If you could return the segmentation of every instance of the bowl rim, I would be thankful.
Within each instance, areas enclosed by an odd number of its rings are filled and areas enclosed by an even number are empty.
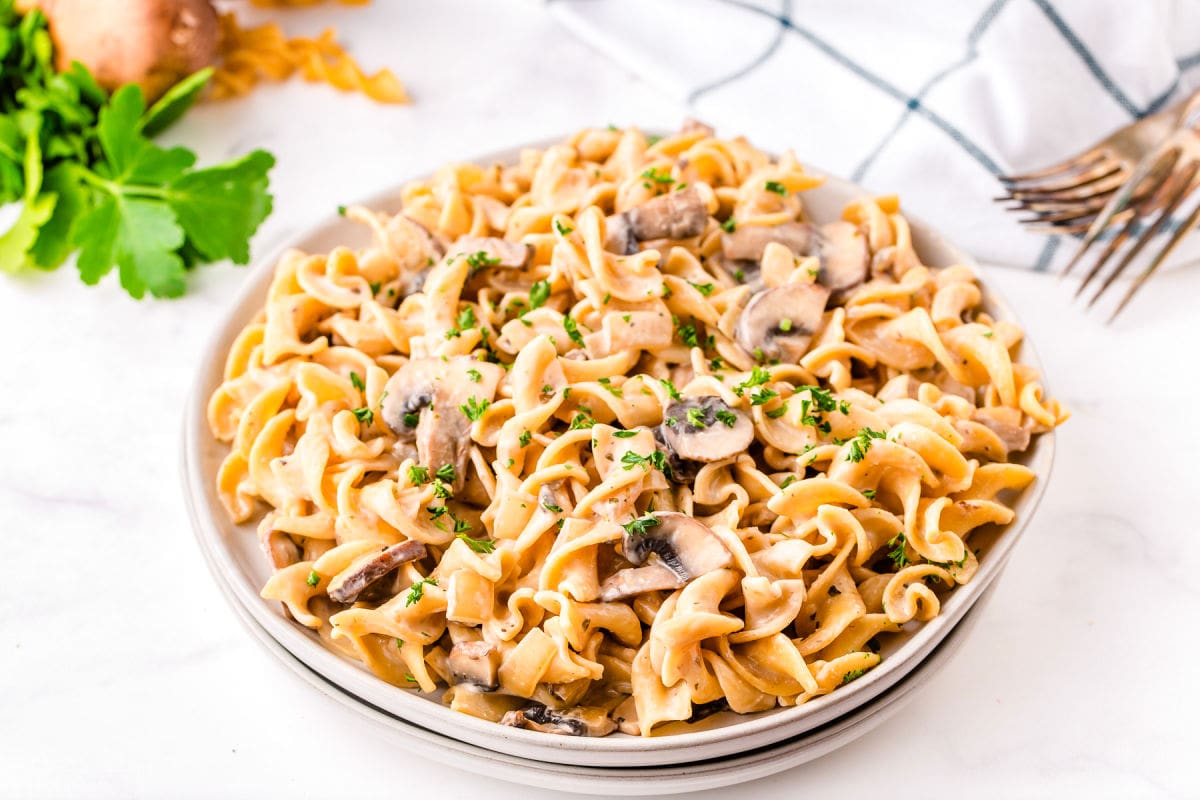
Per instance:
[[[572,753],[598,756],[610,766],[628,764],[631,755],[684,758],[696,748],[710,747],[731,739],[763,738],[780,727],[804,722],[811,729],[866,704],[898,682],[932,651],[995,580],[1035,514],[1050,479],[1054,458],[1055,432],[1038,434],[1028,453],[1045,461],[1034,482],[1021,494],[1022,514],[999,535],[970,583],[958,587],[942,600],[939,616],[925,623],[889,657],[851,685],[796,706],[776,707],[719,727],[647,737],[614,734],[606,737],[561,737],[510,727],[456,712],[431,697],[387,683],[357,663],[326,647],[314,633],[277,613],[249,580],[228,580],[232,592],[260,625],[296,658],[356,696],[370,691],[388,692],[388,712],[446,735],[497,751],[498,741],[565,757]],[[245,576],[224,544],[220,526],[229,523],[219,502],[212,503],[212,475],[205,474],[202,455],[209,434],[205,409],[233,338],[259,309],[280,257],[298,243],[344,224],[352,224],[333,213],[314,214],[279,235],[281,240],[263,256],[254,259],[246,277],[205,343],[184,411],[182,474],[184,497],[198,545],[210,538],[216,545],[210,566],[216,576]],[[979,275],[979,263],[918,217],[905,212],[918,250],[935,247],[954,263],[966,265]],[[455,162],[480,164],[513,163],[522,150],[559,144],[568,137],[559,136],[497,150]],[[395,207],[403,185],[429,177],[429,172],[397,181],[356,202],[371,209]],[[805,171],[826,179],[822,187],[855,196],[878,196],[852,182],[806,164]],[[1005,299],[981,280],[982,301],[997,317],[1020,324],[1018,317]],[[1038,370],[1048,393],[1043,366],[1034,346],[1024,336],[1021,343],[1021,360]]]

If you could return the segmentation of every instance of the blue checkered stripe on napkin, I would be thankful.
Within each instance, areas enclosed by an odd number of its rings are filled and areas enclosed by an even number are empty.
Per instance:
[[[1200,77],[1200,0],[1165,0],[1133,4],[1116,0],[929,0],[913,3],[862,0],[549,0],[549,12],[587,43],[689,105],[695,115],[716,125],[720,134],[746,133],[760,146],[775,150],[792,148],[802,160],[857,181],[873,191],[900,194],[904,208],[937,227],[984,262],[1049,270],[1070,255],[1069,239],[1026,231],[991,198],[1000,193],[996,175],[1038,169],[1078,152],[1119,127],[1161,109],[1195,89]],[[1200,237],[1192,237],[1174,260],[1177,264],[1200,256]]]

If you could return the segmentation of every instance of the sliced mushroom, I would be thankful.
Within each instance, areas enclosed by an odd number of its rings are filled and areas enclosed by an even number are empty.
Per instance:
[[[482,259],[487,266],[505,268],[523,268],[529,263],[532,253],[532,247],[527,244],[494,237],[481,237],[465,236],[455,240],[450,249],[449,256],[463,256],[470,257],[480,253],[484,254]]]
[[[719,699],[705,703],[693,704],[692,709],[692,713],[686,722],[694,723],[702,720],[710,716],[729,710],[730,706],[727,698],[723,697]]]
[[[635,235],[627,214],[623,213],[606,218],[606,236],[604,244],[604,250],[621,255],[630,255],[638,252],[639,248],[638,239]]]
[[[454,685],[466,684],[487,692],[495,691],[499,687],[498,673],[501,657],[499,650],[492,644],[481,641],[457,642],[451,649],[447,661],[451,679]]]
[[[808,224],[797,222],[786,222],[775,226],[748,225],[739,226],[732,232],[722,233],[722,251],[728,259],[759,261],[767,245],[774,242],[786,246],[797,256],[807,255],[811,253],[815,239],[813,228]]]
[[[274,570],[278,571],[301,560],[301,549],[288,534],[270,527],[260,527],[259,532],[260,546],[270,562]]]
[[[697,236],[704,231],[708,218],[706,206],[698,190],[693,187],[680,191],[671,192],[657,197],[624,212],[633,233],[638,241],[653,239],[683,239]]]
[[[470,422],[459,408],[473,398],[478,402],[492,400],[504,372],[499,365],[457,355],[444,361],[435,358],[413,359],[403,365],[387,382],[382,408],[382,419],[402,442],[415,442],[420,462],[434,471],[448,464],[455,468],[454,492],[461,488],[470,446]]]
[[[656,563],[640,567],[627,568],[619,570],[602,582],[599,595],[601,602],[609,602],[655,591],[672,591],[685,585],[686,581],[664,564]]]
[[[667,442],[663,434],[664,425],[654,427],[653,431],[659,450],[663,452],[666,457],[668,469],[666,473],[670,480],[678,484],[690,485],[695,482],[699,470],[702,465],[698,462],[681,458]]]
[[[622,540],[622,551],[625,558],[636,567],[618,571],[604,582],[601,592],[602,600],[612,600],[661,589],[674,589],[703,574],[728,566],[732,561],[732,555],[718,536],[707,526],[691,517],[678,512],[661,511],[650,514],[656,522],[641,526],[642,533],[626,533]],[[651,556],[655,557],[654,561],[642,568]],[[670,581],[667,572],[673,573],[674,581]],[[647,567],[662,567],[666,572],[660,569],[651,570]]]
[[[418,541],[407,541],[387,547],[360,563],[351,570],[343,571],[333,578],[328,588],[327,594],[332,600],[342,603],[353,603],[372,584],[379,580],[402,564],[423,558],[427,552],[424,544]]]
[[[735,327],[735,339],[746,352],[760,356],[768,361],[778,359],[784,363],[797,363],[807,350],[813,336],[820,325],[825,307],[830,295],[829,289],[817,284],[791,283],[755,293],[745,307]]]
[[[741,411],[730,407],[718,396],[687,397],[668,406],[664,413],[664,421],[660,428],[663,440],[679,458],[705,463],[718,461],[745,451],[754,439],[754,428],[750,417]]]
[[[607,735],[616,729],[616,725],[604,709],[591,707],[580,706],[561,711],[550,709],[542,703],[532,702],[523,708],[505,713],[501,720],[501,724],[514,727],[520,727],[545,733],[563,735],[600,737]]]
[[[839,301],[846,293],[866,280],[870,266],[870,254],[866,239],[856,225],[844,221],[835,221],[821,226],[819,247],[820,267],[817,281],[829,289],[835,302]]]
[[[740,259],[732,259],[720,253],[716,253],[708,258],[706,263],[717,268],[729,276],[736,284],[748,286],[754,291],[760,290],[764,286],[761,266],[758,260]]]
[[[976,420],[997,434],[1009,453],[1024,451],[1029,445],[1031,438],[1030,430],[1028,428],[997,417],[983,414],[976,414]]]

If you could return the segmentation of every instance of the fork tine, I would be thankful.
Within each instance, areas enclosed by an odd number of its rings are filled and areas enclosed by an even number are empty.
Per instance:
[[[1167,191],[1168,198],[1166,204],[1157,218],[1141,235],[1130,250],[1122,259],[1114,270],[1104,281],[1086,306],[1090,308],[1157,234],[1178,208],[1183,201],[1195,189],[1193,182],[1200,167],[1200,162],[1192,161],[1185,168],[1183,172],[1178,174]],[[1155,260],[1161,261],[1162,255]],[[1174,247],[1169,241],[1168,247]]]
[[[996,199],[1001,200],[1066,200],[1083,199],[1099,192],[1109,191],[1117,188],[1124,182],[1124,176],[1120,164],[1111,164],[1105,169],[1078,176],[1070,181],[1057,184],[1024,188],[1009,187],[1009,194]]]
[[[1179,156],[1179,147],[1172,147],[1162,151],[1157,151],[1149,155],[1140,162],[1124,185],[1107,203],[1090,226],[1079,247],[1060,274],[1060,278],[1068,275],[1117,214],[1125,209],[1138,186],[1156,170],[1162,169],[1162,176],[1156,181],[1152,181],[1151,193],[1156,191],[1169,174]],[[1161,165],[1169,161],[1169,166],[1163,170]]]
[[[1138,216],[1131,214],[1117,235],[1108,242],[1097,260],[1077,288],[1074,297],[1078,297],[1101,270],[1106,263],[1128,238],[1137,224]]]
[[[1094,147],[1068,159],[1037,171],[1017,175],[1003,176],[998,176],[999,180],[1006,183],[1016,183],[1041,180],[1080,168],[1106,157],[1106,153],[1099,147]]]
[[[1129,288],[1106,322],[1111,323],[1130,301],[1134,295],[1154,273],[1166,258],[1187,234],[1200,223],[1200,205],[1198,205],[1179,228],[1171,237],[1163,248],[1142,273],[1133,280]]]

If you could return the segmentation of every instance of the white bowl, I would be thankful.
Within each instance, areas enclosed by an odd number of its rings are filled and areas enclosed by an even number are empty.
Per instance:
[[[348,692],[306,665],[278,643],[240,603],[217,568],[211,551],[201,539],[204,557],[214,571],[220,589],[256,642],[299,678],[346,711],[362,717],[370,736],[393,743],[401,752],[488,777],[559,791],[604,795],[615,797],[680,794],[722,787],[758,779],[807,763],[853,742],[899,712],[915,695],[961,648],[995,591],[989,589],[936,648],[896,685],[836,720],[796,736],[759,749],[701,763],[632,767],[593,767],[552,763],[496,752],[443,736],[403,720]]]
[[[1053,463],[1054,432],[1037,436],[1021,460],[1037,472],[1038,480],[1015,501],[1016,522],[1002,529],[981,529],[972,535],[972,546],[980,548],[980,567],[972,582],[949,593],[937,618],[891,638],[883,647],[884,662],[850,685],[801,705],[745,716],[723,711],[693,725],[674,724],[671,734],[645,738],[615,734],[602,738],[554,736],[500,725],[451,711],[434,698],[393,686],[375,677],[362,665],[326,648],[315,633],[285,618],[280,606],[261,599],[258,592],[270,573],[258,547],[254,524],[231,524],[217,496],[215,474],[228,449],[210,436],[205,415],[206,400],[220,383],[225,355],[238,332],[260,310],[276,262],[284,250],[293,246],[309,252],[327,252],[337,245],[366,246],[370,236],[364,227],[332,214],[257,263],[202,357],[185,414],[183,454],[185,493],[197,538],[212,551],[213,571],[226,580],[235,598],[282,647],[320,675],[354,695],[402,719],[469,744],[534,760],[605,767],[674,764],[717,758],[779,743],[844,716],[894,686],[944,639],[996,577],[1033,516]],[[842,179],[828,176],[825,184],[804,194],[806,209],[816,222],[839,218],[844,204],[868,192]],[[923,262],[933,267],[975,263],[920,221],[909,217],[915,247]],[[994,317],[1016,321],[1014,313],[1000,297],[984,288],[984,305]],[[395,212],[399,207],[399,184],[397,188],[363,200],[363,205]],[[480,163],[514,163],[519,151],[512,149],[473,159]],[[1021,359],[1040,370],[1036,354],[1026,342]],[[544,147],[552,142],[538,142],[528,146]]]

